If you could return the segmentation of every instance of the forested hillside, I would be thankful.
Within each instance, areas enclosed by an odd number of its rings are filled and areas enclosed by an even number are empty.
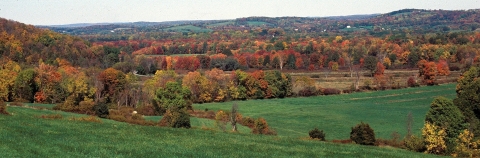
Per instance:
[[[266,99],[328,95],[434,85],[458,81],[462,84],[457,87],[457,98],[453,101],[439,97],[432,103],[425,130],[424,140],[418,141],[416,137],[404,137],[413,144],[404,143],[402,147],[417,151],[425,151],[436,154],[448,154],[464,150],[452,148],[459,144],[454,140],[467,126],[478,138],[479,112],[478,103],[478,68],[480,61],[480,10],[454,11],[406,9],[384,14],[376,15],[316,18],[304,17],[249,17],[227,20],[160,22],[143,22],[93,25],[85,24],[50,27],[46,26],[36,27],[0,17],[0,113],[9,115],[4,101],[16,106],[25,103],[49,103],[56,110],[92,115],[140,125],[190,128],[190,116],[212,119],[225,130],[226,122],[230,121],[235,132],[237,122],[252,129],[253,134],[277,135],[263,117],[253,118],[237,113],[238,106],[233,105],[231,112],[194,109],[193,103],[223,102],[238,100]],[[454,109],[451,116],[462,126],[454,127],[437,118],[443,118],[443,114],[434,114],[436,106]],[[440,142],[439,151],[433,150],[437,142],[429,142],[429,136],[443,135],[446,141]],[[157,122],[145,120],[144,116],[160,116],[161,120]],[[455,132],[447,130],[448,138],[441,128],[455,128]],[[354,128],[371,128],[363,122]],[[473,140],[467,129],[462,135]],[[475,148],[467,148],[465,152],[476,152]],[[372,139],[368,145],[379,143]],[[338,87],[340,81],[347,86]],[[322,84],[328,82],[335,84]]]

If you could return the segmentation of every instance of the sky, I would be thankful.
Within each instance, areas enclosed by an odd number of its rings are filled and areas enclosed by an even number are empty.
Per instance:
[[[339,16],[346,15],[365,14],[386,13],[406,8],[425,9],[460,10],[475,9],[480,9],[480,0],[366,0],[234,0],[236,1],[228,0],[3,0],[0,4],[0,17],[24,23],[35,25],[54,25],[80,23],[125,22],[131,22],[144,21],[155,22],[185,20],[219,20],[255,16],[280,17],[286,16],[309,17]]]

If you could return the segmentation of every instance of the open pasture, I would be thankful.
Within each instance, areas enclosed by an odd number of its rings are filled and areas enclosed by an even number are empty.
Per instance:
[[[277,131],[279,136],[293,137],[300,138],[308,137],[308,132],[316,127],[325,131],[327,140],[338,139],[349,139],[349,135],[351,128],[362,121],[369,124],[374,130],[377,138],[390,139],[393,132],[397,132],[403,137],[407,132],[407,117],[410,112],[413,117],[412,133],[419,135],[423,126],[425,116],[433,99],[438,96],[444,96],[448,98],[453,98],[456,96],[455,89],[455,84],[444,84],[444,85],[402,89],[394,90],[380,91],[346,94],[332,96],[302,97],[296,98],[274,99],[235,101],[239,106],[239,111],[243,116],[256,117],[264,117],[267,121],[270,127]],[[194,109],[230,110],[233,102],[218,103],[194,104]]]
[[[85,115],[75,114],[57,111],[35,109],[23,107],[11,107],[7,108],[11,116],[0,115],[0,157],[437,157],[433,155],[416,153],[394,148],[363,146],[350,144],[346,145],[293,138],[287,138],[272,136],[260,136],[240,133],[220,132],[211,130],[193,129],[177,129],[135,125],[109,120],[101,119],[102,123],[69,120],[73,117],[85,117]],[[58,119],[42,119],[37,116],[59,113],[64,118]]]

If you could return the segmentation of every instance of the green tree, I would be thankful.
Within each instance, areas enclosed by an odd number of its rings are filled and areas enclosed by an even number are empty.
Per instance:
[[[296,58],[294,54],[289,54],[287,60],[286,64],[287,68],[292,69],[297,69],[296,64]]]
[[[34,69],[27,69],[20,71],[16,79],[15,78],[14,89],[14,100],[20,101],[24,101],[33,102],[34,100],[34,95],[38,88],[36,83],[35,80],[37,74]]]
[[[464,117],[460,110],[454,105],[452,101],[444,97],[438,97],[432,102],[429,110],[426,115],[425,121],[440,128],[445,129],[446,135],[445,140],[447,147],[450,151],[454,149],[455,144],[455,140],[462,131],[467,128],[467,126],[464,121]]]
[[[369,72],[370,70],[372,77],[375,71],[377,66],[378,60],[376,57],[372,56],[368,56],[367,58],[366,56],[364,63],[365,61],[364,65],[365,69],[369,70]]]
[[[417,64],[419,60],[420,62],[420,57],[419,53],[415,52],[417,51],[412,51],[409,55],[408,53],[407,61],[410,66],[411,67],[415,67]]]
[[[192,102],[190,100],[191,95],[190,90],[186,87],[182,86],[177,82],[171,81],[166,84],[165,88],[160,88],[156,91],[155,96],[155,101],[159,103],[157,104],[167,109],[166,112],[160,121],[160,125],[177,128],[191,128],[190,121],[190,116],[187,111],[191,106]]]
[[[454,103],[460,110],[465,117],[466,122],[470,124],[469,128],[475,135],[480,136],[480,96],[478,92],[480,92],[480,69],[476,67],[472,67],[464,73],[458,80],[457,89],[456,87],[457,97],[453,101]]]

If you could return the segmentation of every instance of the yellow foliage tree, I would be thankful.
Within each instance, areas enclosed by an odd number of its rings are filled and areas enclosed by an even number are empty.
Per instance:
[[[191,90],[192,96],[192,101],[198,103],[209,102],[212,100],[212,96],[210,92],[212,91],[212,87],[206,77],[201,75],[200,73],[196,71],[197,72],[190,72],[186,75],[183,78],[182,85],[187,87]]]
[[[480,155],[480,140],[477,140],[476,142],[473,140],[474,136],[474,134],[467,129],[460,133],[456,141],[457,147],[456,145],[455,152],[452,156],[457,157],[479,157]]]
[[[14,83],[17,76],[21,69],[19,65],[16,62],[12,61],[8,61],[4,64],[0,65],[0,102],[1,100],[6,101],[8,101],[8,97],[10,93],[11,94]]]
[[[444,154],[447,148],[445,141],[445,138],[447,134],[445,130],[445,129],[436,126],[428,122],[426,122],[423,129],[422,130],[422,136],[424,137],[425,143],[427,150],[425,151],[426,153],[439,154]]]

